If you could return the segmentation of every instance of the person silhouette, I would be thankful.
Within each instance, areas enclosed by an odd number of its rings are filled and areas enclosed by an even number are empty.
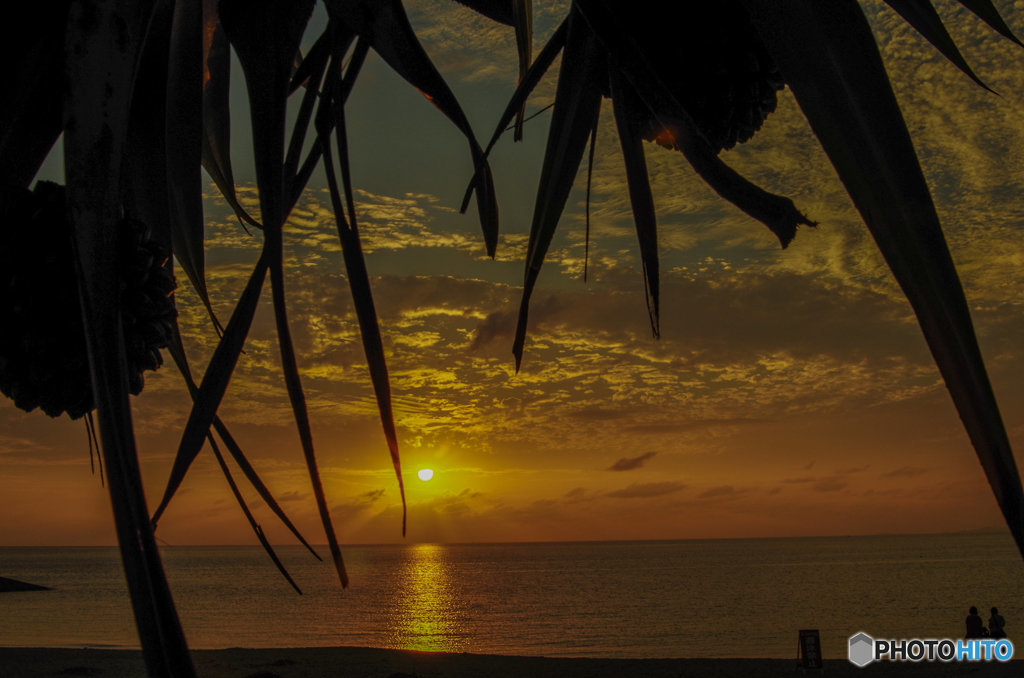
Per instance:
[[[989,622],[989,637],[999,639],[1006,638],[1005,627],[1005,620],[998,612],[997,607],[992,607]]]
[[[975,606],[969,607],[969,614],[965,620],[966,629],[965,638],[968,639],[982,638],[986,636],[986,630]]]

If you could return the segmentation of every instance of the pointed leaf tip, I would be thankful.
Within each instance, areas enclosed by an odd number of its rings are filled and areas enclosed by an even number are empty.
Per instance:
[[[993,92],[973,71],[963,56],[949,33],[932,3],[927,0],[884,0],[890,7],[898,13],[941,53],[948,60],[977,84],[988,91]]]
[[[869,24],[857,0],[789,0],[742,0],[809,122],[910,303],[1017,546],[1024,555],[1024,492],[1015,460],[984,365],[970,317],[969,309],[921,168]]]

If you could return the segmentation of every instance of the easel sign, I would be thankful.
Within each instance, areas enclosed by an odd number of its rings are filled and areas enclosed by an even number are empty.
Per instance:
[[[798,653],[799,667],[802,671],[813,670],[820,670],[823,674],[823,662],[821,654],[819,630],[815,629],[805,629],[799,631],[799,638]]]

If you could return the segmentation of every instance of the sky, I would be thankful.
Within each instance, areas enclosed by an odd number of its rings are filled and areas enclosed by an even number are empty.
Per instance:
[[[341,543],[385,543],[707,538],[938,532],[1003,529],[995,501],[909,308],[789,93],[781,93],[778,109],[752,141],[723,155],[725,161],[768,190],[788,196],[819,226],[801,229],[785,251],[769,231],[714,195],[677,153],[648,144],[647,159],[659,219],[662,295],[660,340],[651,337],[625,178],[608,100],[603,107],[592,184],[588,277],[584,283],[584,171],[580,174],[534,294],[523,368],[516,375],[511,350],[527,237],[550,115],[528,122],[524,143],[501,142],[492,157],[503,229],[496,260],[487,258],[475,212],[457,213],[472,168],[465,140],[431,104],[371,54],[347,110],[358,215],[389,365],[409,511],[408,536],[402,538],[400,498],[368,377],[324,180],[317,174],[286,225],[286,292],[325,490]],[[985,92],[944,60],[879,1],[865,2],[938,207],[968,297],[982,350],[1019,464],[1024,460],[1024,239],[1020,238],[1024,174],[1017,159],[1024,146],[1024,51],[1003,40],[953,2],[938,3],[971,65],[999,95]],[[111,544],[115,541],[107,493],[90,467],[84,424],[18,410],[0,402],[0,545]],[[312,543],[324,541],[282,379],[267,291],[220,413],[281,504]],[[487,139],[516,83],[513,33],[448,0],[407,1],[418,35],[464,106],[478,138]],[[166,544],[257,544],[210,452],[204,449],[158,527],[157,537]],[[183,382],[168,361],[132,402],[146,489],[152,507],[162,494],[189,409]],[[210,182],[206,203],[208,284],[219,316],[226,320],[259,254],[260,237],[242,230]],[[201,370],[217,342],[196,296],[179,272],[178,314],[191,361]],[[241,200],[257,211],[242,78],[234,77],[233,158]],[[295,543],[249,488],[243,490],[272,543]],[[565,3],[536,3],[539,48],[565,9]],[[555,69],[529,104],[534,112],[553,100]],[[1012,26],[1024,27],[1024,12],[1001,2]],[[59,177],[59,151],[40,177]],[[435,470],[429,483],[415,478],[422,467]]]

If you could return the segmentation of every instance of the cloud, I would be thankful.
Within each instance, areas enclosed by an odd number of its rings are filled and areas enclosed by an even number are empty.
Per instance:
[[[50,446],[28,438],[12,436],[0,434],[0,455],[7,456],[42,456],[51,450]]]
[[[513,339],[519,312],[508,309],[491,312],[482,320],[478,324],[469,347],[469,351],[476,351],[496,341],[504,340],[510,347]],[[558,318],[564,310],[564,304],[557,295],[548,295],[535,300],[530,304],[529,328],[530,332],[536,333],[542,330],[545,322]]]
[[[295,490],[293,490],[274,497],[279,503],[297,501],[307,501],[310,497],[309,492],[302,492]]]
[[[825,478],[819,481],[812,486],[812,489],[818,492],[832,492],[842,490],[848,486],[848,482],[836,477],[831,477],[829,478]]]
[[[731,495],[735,494],[736,490],[730,485],[724,485],[709,489],[698,495],[697,499],[706,499]]]
[[[677,492],[685,488],[685,485],[675,482],[667,481],[665,482],[637,483],[625,488],[607,493],[608,497],[633,499],[634,498],[646,498],[665,495]]]
[[[909,466],[904,466],[894,470],[880,474],[880,477],[889,478],[909,478],[918,477],[924,474],[928,473],[929,469],[923,467]]]
[[[747,418],[741,417],[733,417],[731,418],[714,418],[702,420],[660,422],[655,424],[639,424],[626,427],[627,430],[638,432],[652,432],[665,433],[698,431],[721,427],[732,427],[756,424],[771,423],[770,419]]]
[[[402,443],[479,463],[471,455],[495,453],[531,470],[549,467],[552,458],[589,472],[545,492],[568,515],[574,501],[595,500],[585,508],[623,504],[606,498],[654,497],[683,489],[680,483],[637,484],[607,493],[602,466],[625,450],[651,452],[615,462],[640,468],[657,451],[660,466],[680,470],[692,462],[701,467],[700,487],[721,493],[759,468],[778,486],[837,493],[862,469],[822,469],[809,460],[839,436],[818,422],[853,421],[891,405],[908,405],[905,428],[943,419],[920,413],[946,397],[912,313],[789,93],[752,142],[727,153],[730,165],[771,190],[791,196],[821,227],[803,230],[785,252],[765,229],[713,194],[679,154],[646,146],[660,222],[662,338],[651,339],[622,160],[611,114],[602,116],[595,168],[588,283],[579,281],[584,245],[582,190],[573,191],[534,295],[523,370],[513,375],[511,348],[521,290],[522,264],[543,141],[497,148],[493,157],[503,209],[501,260],[485,262],[474,218],[458,216],[440,177],[443,158],[431,157],[425,180],[404,182],[420,165],[409,147],[409,167],[393,165],[397,187],[365,183],[358,195],[361,231],[388,361],[396,418]],[[1000,101],[963,83],[956,69],[912,46],[913,33],[888,11],[878,21],[886,57],[923,157],[971,304],[994,380],[1018,404],[1023,380],[1018,337],[1024,332],[1024,301],[1017,272],[1024,263],[1024,240],[1019,238],[1019,196],[1024,194],[1024,168],[1013,161],[1024,144],[1024,119],[1017,114],[1024,85],[999,58],[981,63],[1003,96]],[[381,448],[380,423],[327,198],[314,187],[299,203],[286,231],[289,312],[308,402],[325,451],[342,427],[360,464]],[[447,0],[420,0],[413,20],[425,25],[423,39],[452,84],[483,100],[470,84],[500,71],[515,86],[514,34]],[[221,414],[260,433],[290,423],[266,294]],[[209,286],[219,313],[226,318],[258,255],[261,238],[245,235],[222,205],[207,227]],[[180,306],[189,353],[201,367],[212,353],[214,340],[202,308]],[[139,401],[139,425],[160,432],[176,423],[161,405],[170,398],[156,378]],[[888,470],[883,454],[845,442],[855,463]],[[430,509],[438,515],[479,508],[472,498],[455,495]],[[969,25],[965,45],[986,53],[984,26]],[[349,503],[355,512],[389,503],[370,494]],[[961,435],[954,418],[947,431],[924,424],[928,437]],[[776,467],[755,466],[766,450],[778,450]],[[921,472],[905,466],[881,477],[910,479]],[[257,205],[253,187],[238,187],[245,205]],[[1024,427],[1009,417],[1012,438],[1020,440]],[[494,118],[482,105],[471,117]]]
[[[352,515],[361,512],[370,508],[378,502],[385,494],[386,490],[382,488],[380,489],[372,490],[358,495],[348,502],[334,506],[333,510],[343,515]]]
[[[613,471],[625,471],[634,470],[643,467],[645,463],[658,453],[652,451],[635,457],[625,458],[620,458],[606,470]]]
[[[495,81],[508,85],[507,95],[511,95],[516,83],[517,69],[515,34],[511,27],[493,21],[459,3],[448,0],[421,0],[410,5],[409,14],[417,35],[434,58],[436,65],[442,73],[456,75],[462,82]],[[552,30],[567,13],[568,7],[566,0],[555,0],[554,2],[534,3],[533,12],[535,53]]]
[[[568,502],[576,502],[584,500],[588,497],[588,489],[581,487],[576,487],[563,495],[563,498]]]
[[[617,419],[631,416],[631,414],[635,414],[637,410],[626,407],[609,407],[598,405],[591,405],[579,408],[571,413],[572,418],[584,421],[606,421],[609,419]]]

